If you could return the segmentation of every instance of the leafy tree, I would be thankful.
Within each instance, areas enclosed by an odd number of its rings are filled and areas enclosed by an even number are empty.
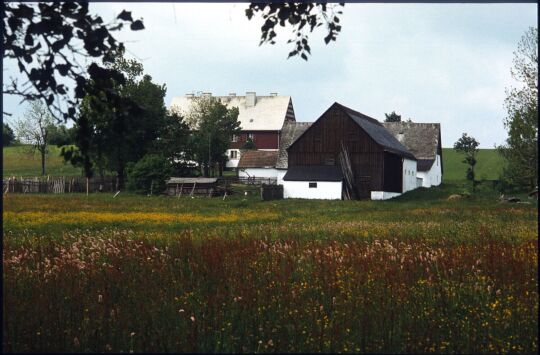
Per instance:
[[[161,155],[157,154],[147,154],[135,163],[130,163],[128,166],[128,179],[127,188],[138,193],[162,193],[166,187],[166,180],[171,177],[172,168],[168,159]]]
[[[111,69],[120,72],[125,77],[125,81],[115,82],[113,87],[118,93],[119,100],[112,101],[104,100],[106,93],[98,90],[95,95],[88,94],[84,99],[81,108],[81,113],[77,121],[75,138],[79,153],[72,150],[64,152],[65,158],[84,167],[87,176],[91,176],[93,172],[93,165],[97,165],[101,176],[105,169],[116,172],[120,189],[124,189],[126,173],[126,167],[129,162],[136,162],[153,148],[157,139],[164,128],[167,111],[165,107],[164,100],[166,89],[165,85],[158,85],[152,82],[152,78],[148,75],[143,75],[143,66],[135,60],[126,60],[119,54],[114,63],[108,64]]]
[[[193,155],[190,144],[190,132],[189,127],[184,118],[176,110],[169,110],[165,116],[164,121],[159,134],[155,142],[151,152],[162,155],[171,162],[174,172],[181,176],[189,175],[190,167],[190,163]]]
[[[257,150],[257,148],[255,144],[251,138],[248,138],[244,144],[239,148],[242,150]]]
[[[522,84],[520,88],[512,88],[508,90],[505,105],[507,109],[507,115],[504,124],[508,132],[508,137],[505,145],[498,147],[499,151],[506,159],[508,164],[503,173],[503,179],[508,180],[509,184],[522,188],[534,188],[538,179],[538,32],[536,28],[531,27],[522,38],[514,55],[513,66],[511,73],[514,78]]]
[[[464,153],[466,158],[462,161],[469,166],[466,175],[467,180],[472,181],[473,193],[475,190],[475,174],[474,169],[477,162],[476,158],[478,151],[479,142],[477,142],[475,138],[469,136],[465,133],[463,133],[461,138],[454,143],[454,149],[458,152]]]
[[[59,147],[73,144],[74,142],[73,138],[74,128],[68,128],[62,124],[58,125],[52,124],[47,127],[48,135],[48,145],[55,145]]]
[[[13,131],[10,126],[6,123],[3,123],[3,128],[2,139],[3,147],[8,146],[14,143],[15,141],[15,135]]]
[[[339,4],[315,3],[267,2],[269,3],[251,3],[245,13],[248,19],[251,20],[255,14],[260,13],[265,23],[261,27],[261,39],[259,45],[266,43],[275,44],[275,39],[277,36],[275,29],[277,25],[282,27],[291,26],[293,34],[292,38],[286,43],[294,43],[294,49],[289,53],[288,58],[298,56],[307,61],[311,51],[309,44],[309,33],[313,33],[314,29],[324,24],[326,24],[327,34],[324,40],[326,44],[336,39],[341,30],[340,21],[338,15],[342,14],[341,8],[345,5],[343,3]]]
[[[24,115],[23,118],[18,121],[15,128],[17,135],[22,142],[30,145],[34,151],[38,151],[41,156],[42,175],[45,175],[45,159],[48,152],[48,127],[54,123],[54,120],[48,111],[45,105],[39,101],[33,101]]]
[[[41,100],[47,104],[47,108],[52,115],[58,119],[75,119],[75,107],[84,96],[89,80],[106,85],[112,82],[98,79],[114,77],[118,80],[122,79],[120,73],[103,67],[94,62],[87,69],[78,64],[85,57],[96,59],[102,58],[104,62],[111,62],[116,51],[123,49],[123,44],[116,41],[110,33],[120,30],[126,24],[130,24],[131,30],[140,30],[145,27],[140,20],[133,20],[130,12],[122,11],[114,22],[105,24],[100,16],[89,14],[87,2],[70,2],[8,3],[2,2],[3,19],[2,24],[4,59],[15,61],[21,74],[28,80],[21,84],[13,77],[8,84],[3,85],[3,93],[21,96],[25,100]],[[100,88],[108,93],[108,99],[117,95],[109,85]],[[71,87],[74,94],[69,93]]]
[[[385,122],[401,122],[401,115],[396,114],[395,111],[391,111],[393,112],[389,114],[384,113],[386,117]]]
[[[188,115],[188,123],[194,130],[191,142],[194,159],[196,160],[204,171],[204,176],[209,176],[216,169],[216,163],[221,174],[228,158],[225,153],[229,146],[231,135],[240,133],[240,123],[238,120],[238,108],[229,109],[217,99],[213,97],[201,97],[194,98],[194,103]]]

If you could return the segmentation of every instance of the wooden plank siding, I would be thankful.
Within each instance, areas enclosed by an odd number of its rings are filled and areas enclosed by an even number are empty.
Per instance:
[[[349,154],[357,191],[360,198],[370,198],[370,191],[383,191],[384,181],[383,167],[385,162],[385,154],[383,148],[372,139],[363,129],[338,107],[332,106],[307,130],[288,149],[289,167],[301,165],[338,165],[338,157],[342,140]],[[395,160],[388,158],[388,164],[397,165],[388,171],[387,182],[388,187],[399,184],[402,177],[399,171],[399,182],[391,180],[390,172],[401,168],[401,159],[398,167]]]

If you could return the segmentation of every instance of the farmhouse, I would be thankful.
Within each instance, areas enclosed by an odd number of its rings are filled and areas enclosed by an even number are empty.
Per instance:
[[[441,129],[439,123],[424,123],[402,122],[383,122],[384,127],[417,158],[417,187],[428,187],[441,185],[443,171],[442,158]]]
[[[280,136],[280,146],[278,151],[267,151],[255,150],[243,152],[238,165],[238,173],[240,177],[266,177],[276,179],[278,185],[283,183],[283,177],[287,171],[288,163],[288,158],[287,149],[311,124],[311,122],[306,122],[286,121],[283,126]]]
[[[226,153],[229,159],[226,165],[227,168],[237,168],[241,156],[240,148],[249,139],[253,141],[258,150],[278,151],[280,145],[281,131],[285,122],[295,122],[295,115],[291,97],[289,96],[278,96],[277,93],[272,93],[268,96],[257,96],[255,92],[247,92],[245,96],[238,96],[234,93],[224,96],[214,96],[229,108],[236,107],[240,110],[238,118],[241,126],[241,133],[237,136],[233,136],[231,140],[230,146]],[[189,112],[195,95],[189,94],[184,96],[173,98],[170,107],[180,111],[183,115]],[[202,96],[212,96],[211,93],[203,93]]]
[[[384,199],[395,197],[402,193],[416,188],[417,158],[386,129],[379,121],[337,103],[335,103],[325,112],[294,141],[287,150],[288,162],[287,171],[283,178],[284,198],[357,199],[361,198]]]

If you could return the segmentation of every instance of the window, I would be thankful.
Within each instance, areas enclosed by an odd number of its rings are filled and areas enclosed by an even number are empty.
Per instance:
[[[324,155],[324,165],[335,165],[335,158],[333,154],[328,154]]]
[[[317,188],[317,182],[309,182],[309,188]]]
[[[238,142],[238,137],[239,139],[238,135],[234,134],[232,136],[232,142]]]
[[[253,140],[254,138],[254,133],[248,133],[248,139]]]
[[[238,159],[238,152],[235,150],[231,150],[230,153],[230,158],[233,159]]]

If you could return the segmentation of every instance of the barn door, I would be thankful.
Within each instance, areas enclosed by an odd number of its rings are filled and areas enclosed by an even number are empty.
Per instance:
[[[356,181],[356,185],[358,197],[361,199],[367,199],[371,198],[371,176],[359,176],[355,179]]]

